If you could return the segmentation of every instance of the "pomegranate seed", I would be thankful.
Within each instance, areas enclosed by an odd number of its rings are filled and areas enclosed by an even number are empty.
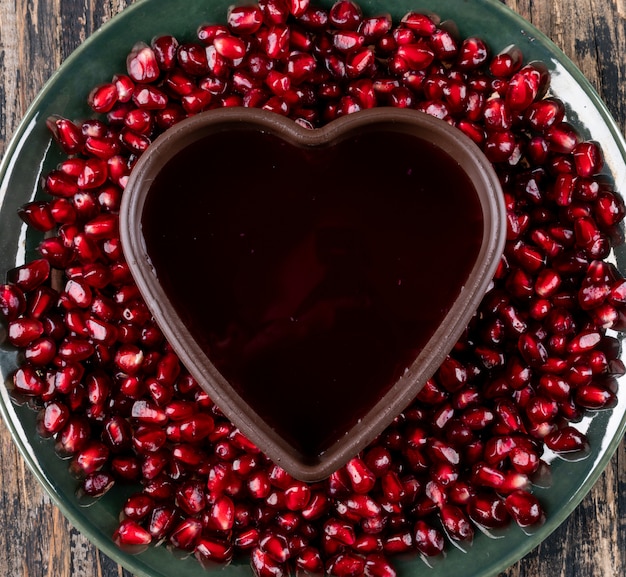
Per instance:
[[[598,385],[586,384],[577,388],[575,394],[575,400],[578,405],[584,408],[592,410],[596,410],[608,408],[612,408],[616,402],[616,398],[613,392]]]
[[[155,502],[152,498],[142,493],[135,493],[128,498],[125,503],[123,509],[123,513],[126,517],[135,521],[140,521],[148,516],[154,510]]]
[[[140,108],[146,110],[162,110],[166,108],[168,101],[166,94],[157,88],[150,85],[138,85],[133,93],[132,99],[135,105]]]
[[[84,141],[82,132],[78,126],[69,120],[58,116],[52,116],[47,119],[46,124],[56,141],[65,153],[69,155],[78,153],[81,151]]]
[[[106,83],[94,87],[90,93],[87,100],[90,107],[97,113],[108,113],[118,101],[118,91],[116,85],[113,83]]]
[[[179,44],[176,38],[170,35],[163,35],[154,38],[151,43],[151,47],[153,51],[157,64],[162,71],[167,71],[172,69],[176,63],[176,55]]]
[[[217,498],[213,504],[210,513],[211,527],[220,531],[229,531],[233,526],[235,518],[235,506],[231,498],[225,495],[224,495]]]
[[[575,146],[572,152],[577,174],[584,178],[590,177],[600,172],[604,164],[601,150],[599,146],[596,142],[581,142]]]
[[[602,338],[599,332],[592,330],[587,331],[583,331],[574,337],[570,342],[568,346],[568,351],[575,354],[583,352],[589,351],[599,344]]]
[[[356,30],[358,27],[362,19],[362,13],[360,7],[355,3],[348,0],[338,0],[331,8],[329,12],[329,22],[336,28],[342,30]]]
[[[299,552],[295,560],[296,567],[306,573],[319,574],[323,573],[323,562],[319,551],[313,547],[308,546]]]
[[[518,343],[519,351],[526,362],[532,367],[537,367],[542,365],[548,360],[548,355],[544,345],[534,335],[527,333],[520,336]]]
[[[37,426],[37,432],[43,437],[50,437],[56,434],[62,430],[70,418],[70,410],[66,405],[58,401],[50,401],[38,415]]]
[[[356,577],[363,574],[365,569],[365,561],[362,557],[347,553],[340,553],[329,560],[326,565],[326,569],[329,574],[338,577]]]
[[[405,44],[398,47],[396,55],[408,64],[409,67],[413,70],[422,70],[427,68],[431,64],[435,57],[434,52],[425,45],[417,44]]]
[[[600,191],[597,198],[594,209],[594,214],[601,228],[605,229],[609,229],[614,226],[624,218],[625,212],[624,203],[621,197],[609,192]]]
[[[133,445],[137,452],[141,454],[154,453],[164,446],[167,439],[166,438],[165,432],[158,428],[147,426],[143,426],[134,431],[132,440]]]
[[[29,292],[35,289],[45,282],[49,278],[50,272],[50,265],[46,259],[37,259],[11,270],[7,272],[7,280],[23,292]]]
[[[109,455],[109,450],[102,442],[92,441],[86,446],[78,451],[73,458],[70,464],[70,472],[75,475],[82,477],[98,471],[107,463]]]
[[[246,45],[244,41],[234,36],[224,34],[216,37],[213,41],[213,45],[217,51],[218,54],[223,57],[232,60],[236,60],[243,57],[246,52]]]
[[[51,212],[49,203],[44,201],[33,201],[24,205],[18,210],[18,214],[27,225],[43,232],[46,232],[53,229],[56,223]]]
[[[206,460],[206,456],[202,451],[191,445],[187,444],[180,444],[173,447],[172,454],[173,458],[186,465],[193,466],[198,466]],[[157,429],[160,434],[162,431]]]
[[[202,525],[197,519],[191,518],[187,518],[174,527],[170,535],[169,540],[172,545],[177,548],[186,551],[192,551],[200,538],[202,530]]]
[[[287,6],[291,14],[296,18],[303,15],[308,9],[310,4],[310,0],[287,0]]]
[[[362,19],[357,31],[364,36],[366,42],[371,43],[379,39],[390,31],[392,26],[392,20],[390,14],[385,14],[383,15],[370,17]]]
[[[346,465],[346,470],[349,476],[350,482],[352,487],[355,492],[362,494],[368,493],[373,487],[375,483],[375,476],[366,466],[362,459],[357,457],[350,460]]]
[[[443,525],[448,535],[453,539],[457,541],[469,541],[473,539],[474,531],[472,526],[469,520],[459,507],[451,505],[445,505],[441,510],[440,514]]]
[[[508,163],[512,165],[516,164],[519,159],[519,144],[515,136],[512,131],[508,130],[493,133],[488,135],[484,147],[484,151],[488,159],[493,163]]]
[[[474,522],[481,526],[488,528],[495,528],[502,527],[508,524],[510,517],[503,501],[498,497],[494,495],[484,494],[479,494],[471,501],[469,511],[470,516]]]
[[[215,563],[227,563],[232,559],[233,553],[233,547],[226,541],[214,538],[210,539],[200,538],[197,543],[194,550],[194,555],[203,567],[209,568],[213,567]]]
[[[112,459],[111,464],[111,470],[115,477],[122,480],[132,482],[136,481],[140,474],[140,469],[136,458],[130,456],[126,457],[117,456]]]
[[[26,307],[26,301],[22,290],[14,284],[2,284],[0,287],[0,311],[6,320],[10,322],[14,320],[23,313]]]
[[[477,68],[487,61],[489,54],[488,48],[482,39],[472,37],[464,40],[460,47],[457,59],[457,66],[462,70],[467,71]]]
[[[284,565],[270,557],[267,553],[258,548],[253,548],[251,555],[251,563],[253,571],[257,577],[282,577],[287,574]]]
[[[132,49],[127,58],[126,62],[128,75],[134,82],[146,84],[156,81],[159,77],[161,72],[159,66],[154,50],[143,42],[138,42]]]
[[[428,557],[439,555],[443,551],[444,545],[444,538],[440,531],[429,525],[420,519],[415,526],[415,546],[420,553]]]
[[[531,104],[525,112],[525,120],[529,123],[531,127],[539,131],[544,132],[552,126],[556,124],[560,124],[563,120],[565,114],[564,105],[560,100],[553,98],[547,98]]]
[[[43,334],[44,330],[42,323],[38,320],[33,318],[22,317],[13,321],[9,322],[7,334],[8,333],[8,341],[14,346],[19,347],[25,347],[31,344]]]
[[[588,442],[584,434],[570,426],[566,426],[547,435],[544,439],[547,447],[559,454],[570,453],[578,453],[585,450],[588,446]]]
[[[498,131],[509,130],[512,125],[512,117],[507,105],[506,105],[502,99],[497,98],[488,101],[485,105],[482,112],[485,124],[485,128],[489,130]]]
[[[505,48],[492,59],[489,65],[489,70],[492,75],[497,78],[509,78],[520,69],[523,61],[523,54],[520,48],[514,45],[510,45]]]
[[[263,14],[258,6],[241,6],[237,7],[233,7],[229,10],[227,20],[228,26],[233,33],[246,34],[253,34],[259,30],[263,22]]]
[[[92,498],[100,498],[110,490],[113,487],[115,480],[112,475],[106,472],[96,472],[86,476],[77,491],[79,497],[83,495]]]
[[[511,516],[520,527],[528,527],[541,524],[545,521],[545,516],[541,506],[537,498],[531,494],[525,491],[518,490],[508,495],[505,500],[504,503]]]
[[[153,539],[162,539],[169,533],[176,521],[177,515],[176,511],[173,507],[161,506],[153,509],[148,527],[148,531]]]
[[[115,531],[112,538],[116,545],[122,549],[131,551],[136,553],[142,550],[151,543],[152,537],[149,532],[136,522],[131,519],[128,519],[121,522]]]
[[[435,21],[434,17],[428,15],[415,12],[406,13],[401,20],[403,25],[414,32],[418,35],[424,37],[430,37],[437,29],[437,24],[439,24],[438,17]]]
[[[291,511],[297,511],[305,509],[309,502],[311,495],[310,487],[306,484],[301,482],[298,482],[285,489],[285,506]]]

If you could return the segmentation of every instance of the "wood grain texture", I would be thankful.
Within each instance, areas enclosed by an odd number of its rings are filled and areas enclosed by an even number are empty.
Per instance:
[[[49,76],[76,47],[103,23],[130,4],[132,0],[0,0],[0,156],[28,106]],[[0,575],[15,577],[130,577],[128,573],[89,544],[62,516],[39,487],[19,456],[4,425],[0,425],[0,558]],[[568,520],[552,535],[524,559],[503,573],[501,577],[617,577],[626,575],[626,448],[623,442],[607,469],[591,492]],[[506,4],[545,32],[580,68],[597,90],[622,128],[626,129],[626,24],[626,0],[505,0]]]

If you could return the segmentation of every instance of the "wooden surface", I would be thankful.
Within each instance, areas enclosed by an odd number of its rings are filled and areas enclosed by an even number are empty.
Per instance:
[[[103,23],[130,4],[130,0],[0,0],[0,156],[28,106],[49,76],[74,49]],[[0,577],[130,577],[129,573],[99,552],[66,521],[39,487],[19,456],[4,425],[0,426]],[[500,577],[616,577],[626,575],[626,448],[623,442],[607,469],[591,492],[566,523],[531,554],[504,573]],[[554,40],[579,67],[596,88],[623,130],[626,125],[626,0],[506,0],[506,4],[532,22]]]

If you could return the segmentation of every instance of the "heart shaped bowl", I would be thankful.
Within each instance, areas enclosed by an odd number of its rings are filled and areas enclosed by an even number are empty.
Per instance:
[[[157,139],[141,157],[129,178],[120,213],[120,234],[128,264],[148,307],[181,360],[221,409],[257,446],[296,478],[312,482],[327,477],[371,442],[416,395],[451,350],[484,296],[500,259],[506,236],[506,211],[498,178],[488,160],[472,141],[445,122],[413,110],[379,108],[345,116],[319,129],[309,129],[274,113],[256,109],[228,108],[208,111],[180,122]],[[408,289],[394,286],[402,283],[393,277],[389,300],[398,301],[406,291],[414,291],[396,324],[407,324],[407,317],[415,318],[409,356],[390,381],[363,384],[384,360],[373,358],[370,349],[343,354],[340,363],[360,365],[350,368],[350,382],[332,379],[327,397],[319,397],[325,375],[317,376],[292,406],[283,407],[280,415],[268,418],[253,394],[221,371],[202,330],[224,314],[225,302],[206,303],[212,297],[209,286],[222,283],[223,270],[214,268],[208,247],[219,233],[210,227],[236,228],[236,238],[253,235],[257,228],[281,228],[274,215],[282,210],[264,189],[263,179],[272,179],[272,186],[282,190],[280,203],[294,196],[300,181],[312,180],[333,158],[336,165],[309,193],[311,200],[281,216],[292,222],[297,212],[311,213],[323,202],[321,189],[332,188],[330,205],[342,202],[350,213],[360,212],[367,201],[362,191],[338,201],[360,171],[365,171],[368,189],[400,157],[406,157],[397,164],[414,172],[406,181],[411,199],[423,198],[424,205],[402,204],[402,212],[414,211],[405,226],[418,232],[438,218],[436,229],[442,233],[454,209],[459,213],[448,234],[461,232],[446,255],[444,248],[433,251],[433,245],[446,242],[441,236],[410,234],[397,241],[421,247],[391,247],[379,267],[389,268],[389,261],[415,259],[407,264],[417,277]],[[307,262],[306,246],[298,253],[279,251],[280,268],[296,267],[277,303],[263,302],[259,307],[281,309],[317,267],[322,278],[331,274],[314,257]],[[250,377],[253,390],[263,389],[263,398],[277,397],[274,403],[294,395],[314,365],[325,362],[320,354],[304,355],[311,363],[291,370],[288,384],[274,394],[279,378],[274,370],[264,381],[257,372]],[[209,197],[238,196],[226,217],[238,222],[245,205],[262,200],[251,212],[271,214],[244,232],[244,223],[214,223],[213,215],[225,201]],[[246,168],[248,157],[260,154],[244,144],[256,135],[272,135],[280,140],[274,155],[266,153],[267,174],[262,167]],[[257,292],[281,292],[274,284],[266,285],[244,273],[246,287],[256,282],[255,290],[247,292],[228,281],[219,295],[229,301],[233,292],[243,292],[251,299],[258,300]],[[432,324],[413,302],[425,297],[422,285],[437,286],[437,296],[450,287],[450,298],[437,303],[431,293],[424,307],[442,311]],[[331,414],[350,412],[349,406],[368,394],[368,388],[377,388],[351,420],[333,426]],[[235,268],[255,267],[268,241],[266,232],[257,233],[261,238],[253,256],[237,260]],[[324,445],[307,446],[315,422],[336,432]],[[390,228],[362,242],[380,247],[404,219],[399,213],[391,218]],[[375,162],[382,151],[375,144],[391,135],[402,135],[386,161]],[[302,440],[283,434],[284,413],[295,414]],[[355,166],[365,153],[354,152],[364,138],[369,149],[378,149],[363,165]],[[290,152],[300,155],[304,166],[293,169],[298,157],[290,158],[280,175],[280,158]],[[233,176],[238,164],[255,173],[249,182]],[[359,224],[366,235],[383,226],[372,218]],[[381,187],[378,211],[394,197],[394,192]],[[286,329],[282,340],[293,339],[304,329],[302,319],[295,329]],[[333,345],[329,354],[356,338],[353,331]],[[229,270],[237,256],[220,244],[213,252],[228,253]],[[458,171],[464,183],[446,182],[446,176]],[[176,242],[178,249],[169,262],[161,258]],[[278,362],[287,365],[293,348],[280,344],[287,351]],[[241,137],[230,149],[224,140],[235,134]],[[186,289],[189,283],[206,287],[193,294]],[[279,244],[290,243],[289,223]],[[295,326],[295,312],[284,313],[290,326]],[[477,215],[471,223],[471,206],[462,202],[473,200]],[[435,171],[432,190],[426,186],[428,173]],[[268,277],[272,263],[266,263],[259,276]],[[349,398],[336,389],[354,387]],[[459,272],[448,279],[442,272],[448,268]],[[310,406],[321,406],[307,422]],[[473,245],[476,250],[465,252],[458,247]],[[169,174],[157,196],[163,173]],[[232,183],[228,191],[219,174]],[[267,333],[277,333],[278,320]],[[241,157],[230,166],[227,157]],[[375,264],[364,265],[369,276]],[[206,232],[205,244],[196,240]],[[441,260],[452,262],[442,270]],[[180,264],[190,252],[193,259]],[[390,290],[376,286],[376,293]],[[271,145],[262,140],[259,149]],[[284,264],[295,258],[300,264]],[[333,409],[343,398],[344,406]]]

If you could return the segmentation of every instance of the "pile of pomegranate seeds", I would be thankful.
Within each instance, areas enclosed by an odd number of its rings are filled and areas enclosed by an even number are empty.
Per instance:
[[[54,438],[56,449],[80,482],[79,492],[96,498],[117,482],[135,483],[137,490],[122,506],[115,542],[132,552],[157,543],[193,554],[205,567],[247,554],[258,577],[325,571],[338,577],[396,575],[390,560],[395,554],[440,555],[447,540],[469,545],[477,528],[488,530],[514,522],[524,528],[541,523],[545,516],[531,486],[547,465],[541,459],[546,447],[558,454],[584,455],[588,441],[573,425],[588,410],[610,408],[615,402],[617,376],[624,374],[619,342],[606,329],[625,329],[626,279],[606,260],[613,242],[622,242],[617,228],[625,213],[623,202],[602,175],[602,153],[596,142],[585,142],[565,118],[563,102],[549,95],[549,74],[540,62],[525,63],[519,49],[513,46],[494,56],[480,38],[459,39],[452,23],[412,12],[395,25],[389,16],[364,16],[356,4],[341,0],[328,11],[310,5],[308,0],[260,0],[258,5],[232,8],[225,23],[200,26],[196,41],[181,42],[167,35],[136,44],[128,56],[127,70],[89,92],[89,104],[101,117],[78,122],[58,117],[48,119],[49,128],[68,157],[45,177],[44,189],[50,198],[27,203],[19,213],[28,225],[47,234],[38,249],[42,257],[9,272],[7,284],[0,286],[0,307],[8,324],[8,341],[23,351],[24,361],[12,377],[14,398],[37,407],[39,434]],[[290,117],[308,127],[320,126],[339,116],[375,106],[413,107],[453,124],[481,146],[501,177],[507,209],[508,242],[493,284],[461,340],[417,398],[372,445],[323,482],[308,484],[295,480],[259,452],[222,414],[179,362],[155,324],[130,275],[120,247],[117,215],[124,186],[135,161],[158,134],[188,115],[221,106],[261,107]]]

